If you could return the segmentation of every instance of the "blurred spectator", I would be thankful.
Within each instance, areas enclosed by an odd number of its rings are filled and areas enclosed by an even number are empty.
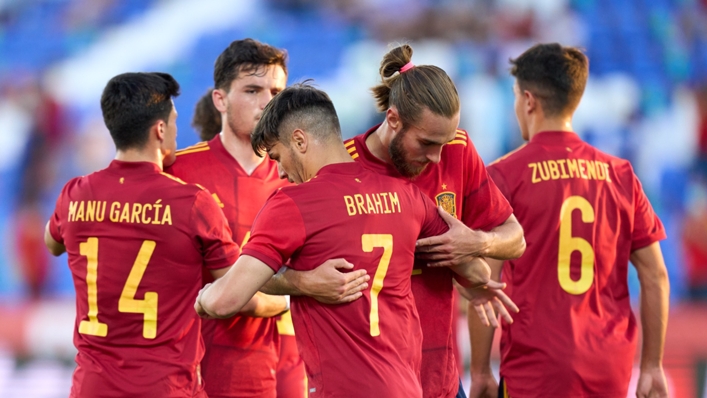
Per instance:
[[[687,279],[688,295],[694,299],[707,299],[707,84],[696,90],[698,117],[698,152],[695,165],[693,169],[687,201],[687,211],[684,221],[682,236]]]
[[[40,298],[44,292],[49,268],[49,257],[44,249],[43,233],[45,216],[42,211],[44,196],[54,183],[55,174],[53,156],[66,134],[63,111],[60,106],[44,89],[38,80],[30,79],[22,87],[22,102],[27,113],[31,116],[32,124],[29,128],[30,133],[24,156],[14,220],[14,235],[18,270],[27,287],[29,296],[34,299]]]

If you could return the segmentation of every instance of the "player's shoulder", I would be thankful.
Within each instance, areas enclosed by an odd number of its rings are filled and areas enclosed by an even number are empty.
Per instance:
[[[447,155],[448,156],[458,153],[465,153],[469,148],[473,148],[473,144],[470,139],[468,134],[466,130],[460,129],[456,129],[454,138],[445,145],[443,152],[443,156]]]
[[[491,162],[487,166],[487,168],[493,170],[501,170],[510,167],[514,167],[516,163],[525,159],[529,151],[533,151],[525,142],[524,144],[500,157]]]
[[[354,136],[354,137],[344,140],[344,145],[349,154],[352,158],[353,159],[355,160],[361,155],[357,152],[359,151],[357,145],[358,145],[357,141],[360,140],[359,136]]]
[[[597,160],[609,165],[609,167],[621,180],[632,181],[635,175],[633,167],[629,160],[613,155],[607,153],[591,145],[584,143],[593,153],[593,157]]]
[[[208,141],[201,141],[196,144],[180,149],[175,152],[177,157],[189,158],[190,156],[185,155],[193,155],[202,153],[210,150],[210,146]]]
[[[177,196],[181,196],[185,195],[190,196],[196,196],[203,191],[209,194],[202,185],[186,182],[180,178],[165,172],[160,172],[158,179],[161,189],[165,189],[167,192],[171,192]]]
[[[190,163],[199,162],[205,158],[212,156],[212,151],[211,147],[207,141],[203,141],[196,144],[176,151],[176,159],[175,163]]]
[[[213,161],[213,151],[208,142],[204,141],[196,144],[176,151],[176,157],[174,163],[165,169],[165,172],[189,179],[190,174],[202,169],[205,167],[210,167],[217,163]]]
[[[91,184],[104,178],[109,174],[108,170],[109,169],[105,168],[100,170],[95,171],[88,174],[74,177],[67,181],[62,189],[62,193],[71,193],[78,192],[85,189],[91,189]]]

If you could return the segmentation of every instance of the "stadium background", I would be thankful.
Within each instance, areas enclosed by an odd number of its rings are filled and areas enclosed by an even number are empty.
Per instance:
[[[233,39],[252,37],[289,51],[289,84],[313,77],[320,88],[329,92],[339,112],[345,137],[361,133],[379,120],[368,88],[376,83],[379,62],[391,42],[410,42],[415,50],[412,62],[435,64],[445,69],[456,82],[462,101],[461,127],[467,130],[486,163],[521,144],[513,112],[512,80],[508,75],[508,61],[533,43],[552,41],[584,47],[590,59],[591,78],[573,125],[584,139],[608,153],[631,159],[655,208],[668,229],[669,239],[662,244],[671,280],[671,312],[665,362],[674,397],[706,397],[707,268],[707,0],[237,0],[0,0],[0,281],[0,397],[66,397],[73,367],[73,287],[65,256],[51,259],[43,247],[42,232],[60,189],[69,178],[105,167],[115,153],[100,115],[99,98],[103,86],[112,75],[128,71],[167,71],[182,84],[182,95],[174,102],[179,112],[179,148],[199,141],[190,124],[195,102],[212,84],[213,61]],[[634,271],[630,278],[632,296],[637,299],[639,287]],[[460,323],[459,341],[468,346],[464,323]]]

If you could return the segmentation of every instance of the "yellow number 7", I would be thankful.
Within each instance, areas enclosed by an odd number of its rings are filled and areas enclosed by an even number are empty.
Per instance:
[[[393,247],[393,236],[390,234],[364,234],[362,237],[362,248],[364,252],[372,252],[375,247],[383,248],[383,252],[376,271],[371,288],[370,296],[371,300],[370,325],[370,332],[371,336],[380,336],[378,305],[378,295],[383,287],[383,282],[389,266],[391,259]]]
[[[122,291],[118,306],[119,312],[128,313],[143,313],[143,338],[152,339],[156,338],[157,322],[158,293],[154,292],[146,292],[143,300],[136,300],[134,297],[156,245],[155,241],[145,240],[142,244]],[[108,330],[107,324],[98,321],[98,288],[97,284],[98,268],[98,238],[92,237],[79,244],[80,254],[87,257],[87,273],[86,277],[88,301],[88,320],[81,320],[78,333],[103,337],[107,336]]]

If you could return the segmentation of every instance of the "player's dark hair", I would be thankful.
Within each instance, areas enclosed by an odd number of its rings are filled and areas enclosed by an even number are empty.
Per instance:
[[[342,141],[340,123],[334,105],[327,94],[311,85],[310,80],[288,87],[274,97],[264,109],[262,115],[251,136],[252,149],[260,156],[274,146],[277,142],[288,143],[292,131],[297,128],[301,129],[323,140],[331,140]]]
[[[460,110],[460,101],[455,85],[445,71],[434,65],[417,65],[401,73],[400,69],[411,61],[413,50],[411,46],[404,44],[390,50],[383,58],[379,70],[382,83],[372,88],[373,95],[376,100],[379,111],[384,112],[392,106],[396,107],[402,122],[404,126],[417,122],[422,110],[426,107],[434,114],[451,118]]]
[[[126,73],[115,76],[107,84],[103,91],[101,98],[101,107],[105,124],[109,131],[118,150],[124,150],[132,148],[142,148],[148,141],[150,127],[159,119],[169,124],[169,117],[173,107],[172,98],[178,96],[180,92],[180,86],[172,76],[166,73],[151,72],[153,73]]]
[[[512,66],[510,73],[515,77],[521,91],[529,91],[538,99],[546,116],[556,116],[574,112],[578,105],[585,89],[588,76],[588,60],[581,50],[575,47],[566,47],[556,43],[538,44],[532,47],[515,59],[509,59]]]
[[[218,57],[215,63],[214,72],[214,84],[215,88],[228,91],[232,82],[243,72],[258,76],[266,74],[266,66],[277,65],[282,67],[286,75],[287,73],[287,66],[286,68],[287,55],[286,51],[252,39],[248,38],[246,39],[233,41]]]
[[[205,94],[197,102],[191,124],[192,126],[197,132],[202,141],[208,141],[221,132],[222,126],[222,117],[220,113],[213,103],[212,94],[213,89],[209,88]]]

